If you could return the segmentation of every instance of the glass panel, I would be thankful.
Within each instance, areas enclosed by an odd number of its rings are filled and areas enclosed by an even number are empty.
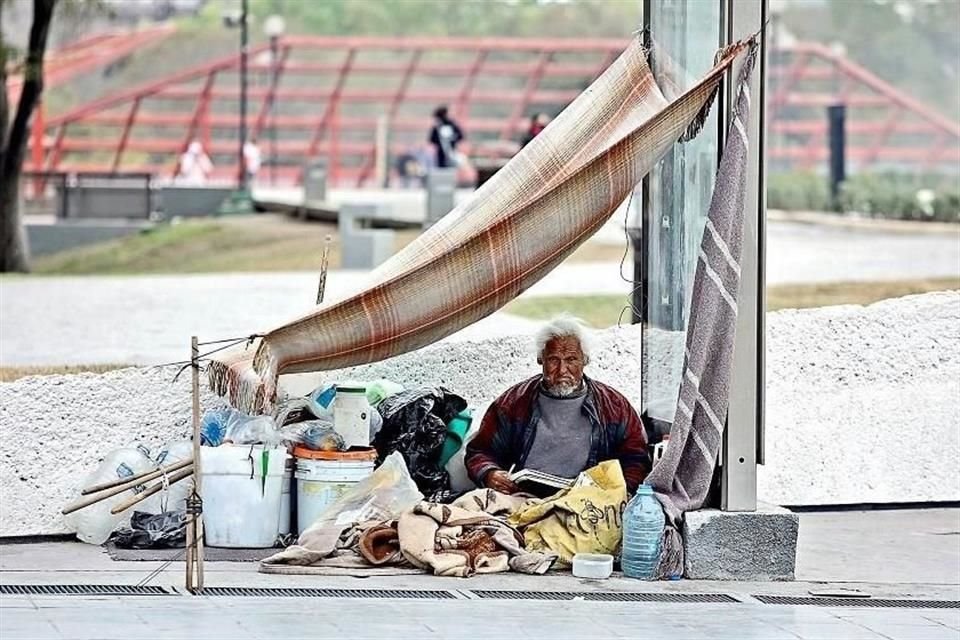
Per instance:
[[[643,332],[643,409],[652,417],[672,422],[682,371],[685,327],[690,306],[690,293],[717,165],[718,132],[716,104],[703,130],[693,141],[677,144],[651,172],[648,181],[649,211],[645,212],[646,256],[646,302]],[[712,66],[719,41],[720,1],[679,2],[670,0],[651,0],[649,24],[652,44],[652,69],[668,100],[690,87]]]

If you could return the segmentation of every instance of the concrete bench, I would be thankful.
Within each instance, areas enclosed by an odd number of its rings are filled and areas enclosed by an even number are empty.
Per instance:
[[[455,196],[457,176],[457,171],[454,167],[441,169],[433,168],[428,171],[426,183],[427,194],[426,203],[426,213],[423,228],[430,227],[453,209],[455,205]]]
[[[151,188],[141,183],[128,185],[116,184],[86,184],[65,186],[57,185],[57,217],[63,219],[130,219],[149,220],[153,207],[153,194]]]
[[[355,204],[345,203],[339,208],[338,219],[341,247],[341,267],[347,269],[371,269],[379,265],[394,253],[394,232],[389,229],[379,229],[371,228],[372,221],[388,216],[381,205],[373,204]]]
[[[148,221],[126,220],[106,220],[95,220],[59,221],[53,223],[35,223],[27,221],[25,225],[31,256],[35,257],[53,254],[75,248],[120,238],[142,232],[153,227],[153,223]]]
[[[175,217],[199,217],[216,215],[224,201],[228,199],[234,190],[232,186],[213,186],[173,185],[165,187],[161,190],[161,203],[164,214],[167,219]]]

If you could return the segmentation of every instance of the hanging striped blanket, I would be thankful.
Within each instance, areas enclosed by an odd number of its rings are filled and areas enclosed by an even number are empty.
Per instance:
[[[690,315],[687,325],[683,374],[669,443],[662,458],[644,481],[654,488],[666,514],[659,571],[661,577],[682,575],[684,568],[683,546],[680,531],[684,512],[702,507],[707,496],[720,449],[727,413],[737,317],[749,143],[747,131],[750,113],[750,82],[759,46],[752,44],[741,68],[736,88],[734,113],[718,171],[699,252],[699,257],[694,277]]]
[[[370,285],[349,298],[326,305],[263,336],[255,350],[234,352],[214,360],[208,370],[212,388],[239,409],[252,413],[270,411],[274,402],[278,374],[334,369],[382,360],[429,345],[495,312],[546,275],[603,225],[632,189],[677,140],[694,135],[704,121],[724,73],[747,44],[734,44],[718,54],[718,63],[696,86],[669,102],[654,79],[639,39],[635,39],[616,61],[535,138],[466,201],[372,273]]]

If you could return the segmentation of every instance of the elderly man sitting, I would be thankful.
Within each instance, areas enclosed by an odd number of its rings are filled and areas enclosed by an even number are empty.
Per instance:
[[[591,357],[590,342],[581,322],[569,316],[561,316],[543,327],[536,335],[538,362],[542,367],[542,373],[511,387],[492,403],[484,416],[478,434],[467,446],[465,461],[469,476],[477,484],[510,494],[521,490],[510,478],[509,470],[532,469],[567,478],[574,478],[582,471],[610,458],[619,460],[629,489],[633,493],[652,467],[646,449],[646,435],[639,416],[624,396],[612,388],[585,376],[583,372]]]

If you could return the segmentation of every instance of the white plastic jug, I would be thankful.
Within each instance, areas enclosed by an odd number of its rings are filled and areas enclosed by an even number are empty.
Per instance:
[[[145,487],[140,485],[65,516],[67,524],[77,532],[77,536],[81,541],[99,546],[106,542],[112,532],[130,518],[131,509],[116,515],[109,513],[113,507],[143,491]],[[147,447],[139,446],[116,449],[108,453],[97,469],[86,477],[80,486],[81,489],[108,482],[120,480],[149,471],[155,467]]]
[[[365,386],[355,386],[337,385],[333,408],[334,418],[334,428],[343,438],[348,448],[356,446],[365,447],[370,444],[370,418],[371,408],[367,400]]]

